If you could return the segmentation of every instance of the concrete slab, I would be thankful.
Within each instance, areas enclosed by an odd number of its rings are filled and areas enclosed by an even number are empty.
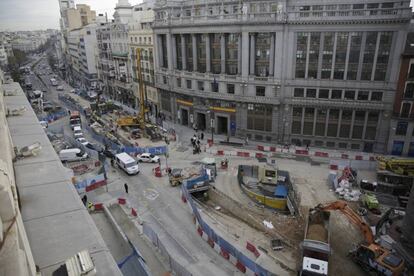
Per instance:
[[[34,256],[35,262],[41,269],[50,265],[63,262],[69,257],[84,249],[88,249],[91,253],[107,249],[94,223],[84,223],[92,220],[85,208],[56,215],[44,217],[39,219],[33,219],[25,223],[27,233]]]
[[[35,219],[49,216],[62,213],[69,212],[81,209],[84,207],[80,199],[72,190],[75,187],[70,187],[68,181],[60,182],[21,188],[19,190],[22,205],[30,204],[31,208],[22,208],[22,213],[23,221],[26,222]],[[51,193],[54,196],[50,196]]]
[[[65,181],[69,182],[70,180],[64,167],[60,162],[45,162],[40,164],[36,163],[24,164],[19,164],[15,166],[16,176],[16,182],[19,183],[19,188],[21,188],[39,185],[50,183],[53,183]],[[32,171],[36,171],[36,176],[35,178]]]
[[[14,135],[18,136],[27,135],[34,135],[41,134],[45,133],[44,129],[39,127],[41,125],[37,125],[30,124],[26,125],[14,125],[9,128],[11,134]]]

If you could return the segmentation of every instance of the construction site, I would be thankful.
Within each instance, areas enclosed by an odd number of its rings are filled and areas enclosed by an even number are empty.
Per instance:
[[[50,141],[66,168],[74,186],[90,212],[95,223],[104,238],[108,240],[108,247],[120,267],[124,266],[124,274],[140,271],[144,275],[163,275],[166,271],[178,275],[296,275],[365,275],[367,271],[381,275],[413,275],[414,223],[414,160],[400,159],[350,152],[324,152],[319,149],[289,148],[279,145],[260,145],[225,141],[226,137],[203,139],[203,133],[150,117],[144,101],[140,101],[140,112],[131,112],[98,96],[91,101],[71,92],[60,92],[58,99],[67,112],[57,119],[51,113],[46,130]],[[146,263],[135,260],[134,264],[126,264],[127,257],[132,254],[139,255]],[[120,155],[127,155],[131,163],[125,167]],[[140,100],[145,98],[145,89],[141,81]]]

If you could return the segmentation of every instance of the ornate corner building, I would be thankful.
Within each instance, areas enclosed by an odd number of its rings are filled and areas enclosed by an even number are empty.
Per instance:
[[[399,74],[401,53],[403,52],[411,17],[410,1],[355,1],[349,0],[344,2],[311,0],[307,1],[164,1],[155,2],[154,40],[155,46],[155,85],[159,89],[161,112],[181,124],[191,126],[197,125],[198,129],[213,129],[216,133],[248,138],[253,140],[353,150],[383,152],[387,150],[394,98]]]

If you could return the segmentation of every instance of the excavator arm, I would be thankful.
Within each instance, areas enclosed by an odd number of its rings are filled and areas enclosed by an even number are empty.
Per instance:
[[[350,222],[357,226],[363,234],[367,243],[368,242],[370,244],[374,243],[374,236],[369,225],[354,211],[351,209],[345,201],[335,201],[327,204],[320,204],[318,205],[314,208],[315,210],[328,211],[338,210],[346,216]]]

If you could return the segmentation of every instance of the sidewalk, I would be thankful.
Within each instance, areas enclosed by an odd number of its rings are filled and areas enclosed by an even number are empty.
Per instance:
[[[255,141],[248,141],[248,145],[245,145],[244,139],[236,137],[230,137],[229,142],[238,143],[242,146],[221,144],[220,142],[226,142],[228,136],[224,135],[213,134],[214,144],[208,150],[209,153],[217,155],[225,155],[245,157],[262,157],[260,153],[265,157],[266,153],[279,153],[287,155],[313,156],[319,158],[360,160],[369,161],[375,161],[378,154],[355,151],[331,149],[314,147],[307,148],[292,145],[288,148],[280,144]],[[177,142],[186,143],[190,143],[191,137],[195,134],[200,134],[201,131],[196,132],[192,129],[188,127],[167,121],[163,121],[163,128],[172,128],[176,131],[177,137]],[[206,142],[211,139],[211,132],[204,132],[204,139]]]

